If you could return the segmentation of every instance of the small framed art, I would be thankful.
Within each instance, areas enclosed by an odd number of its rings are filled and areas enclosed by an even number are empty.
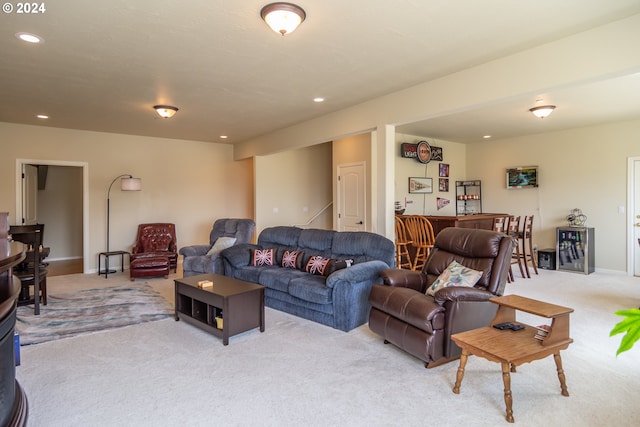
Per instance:
[[[409,177],[408,180],[409,193],[420,193],[424,194],[433,193],[433,178]]]

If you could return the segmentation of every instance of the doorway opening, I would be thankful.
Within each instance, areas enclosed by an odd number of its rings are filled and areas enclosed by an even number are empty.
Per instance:
[[[14,222],[18,224],[36,221],[43,223],[38,216],[38,192],[37,185],[56,185],[56,177],[64,176],[66,186],[70,184],[76,189],[73,195],[73,203],[63,198],[69,195],[70,188],[58,189],[64,197],[56,198],[54,191],[53,196],[45,197],[40,201],[46,205],[46,222],[50,222],[50,227],[45,229],[45,238],[47,246],[52,247],[51,259],[56,259],[54,248],[68,248],[75,235],[76,242],[74,251],[82,251],[82,273],[88,273],[89,263],[89,238],[88,233],[89,227],[88,162],[78,162],[32,159],[16,159],[16,217]],[[77,214],[81,219],[70,221],[70,204],[79,204],[81,212]],[[27,178],[29,171],[35,169],[40,171],[41,176],[35,180]],[[67,227],[60,227],[60,223]],[[81,201],[76,200],[81,197]],[[81,244],[81,248],[76,247]]]

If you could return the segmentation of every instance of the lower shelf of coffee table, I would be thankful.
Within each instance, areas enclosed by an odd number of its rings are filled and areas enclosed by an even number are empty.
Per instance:
[[[217,306],[208,304],[204,302],[185,295],[178,295],[178,299],[176,302],[176,309],[178,318],[199,327],[222,338],[223,328],[218,328],[216,318],[221,318],[223,312],[222,308]]]

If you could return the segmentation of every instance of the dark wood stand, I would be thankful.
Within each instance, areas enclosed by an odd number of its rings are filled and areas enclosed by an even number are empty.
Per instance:
[[[448,216],[441,216],[427,215],[426,217],[431,223],[434,229],[434,234],[437,235],[443,229],[448,227],[471,228],[491,230],[493,229],[494,218],[508,216],[508,214],[485,213],[485,214],[466,215]]]
[[[206,274],[178,279],[174,280],[175,284],[175,320],[183,320],[203,330],[223,339],[223,344],[228,345],[231,336],[259,327],[261,332],[265,331],[264,304],[264,287],[259,285],[216,274]],[[213,281],[213,287],[203,288],[198,288],[198,282],[206,280]],[[222,328],[217,326],[222,318]]]
[[[0,213],[0,426],[25,426],[27,422],[28,408],[26,395],[15,378],[15,357],[14,334],[16,319],[17,300],[21,288],[19,280],[14,279],[12,268],[26,258],[26,247],[20,242],[8,242],[7,238],[8,222],[8,213]]]

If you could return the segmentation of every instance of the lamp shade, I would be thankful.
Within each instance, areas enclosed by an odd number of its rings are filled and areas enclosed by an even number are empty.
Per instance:
[[[556,107],[553,105],[547,105],[545,106],[540,106],[529,109],[529,111],[535,115],[535,116],[540,118],[542,119],[550,115]]]
[[[306,18],[306,14],[304,10],[295,4],[283,2],[276,2],[264,6],[261,11],[261,17],[274,31],[284,36],[294,31]]]
[[[141,178],[126,177],[121,179],[121,190],[124,191],[140,191],[141,189]]]
[[[178,108],[173,106],[165,105],[157,105],[153,107],[161,117],[165,118],[169,118],[173,117],[178,110]]]

